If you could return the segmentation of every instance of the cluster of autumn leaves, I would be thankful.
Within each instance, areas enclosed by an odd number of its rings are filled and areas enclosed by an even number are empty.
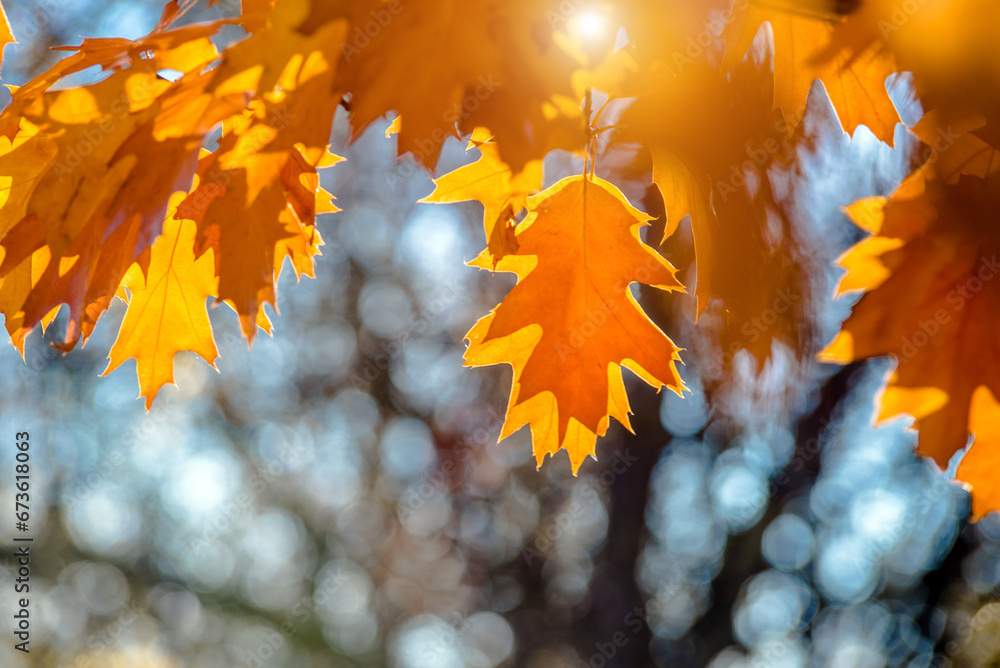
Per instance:
[[[469,332],[468,365],[510,364],[514,375],[503,436],[528,424],[539,461],[565,447],[576,471],[614,418],[628,427],[629,406],[620,369],[625,366],[656,388],[684,389],[677,371],[678,349],[638,306],[630,284],[683,291],[672,266],[639,236],[652,217],[632,206],[616,185],[594,174],[597,138],[611,129],[615,145],[641,147],[623,178],[652,180],[666,210],[665,238],[689,215],[696,258],[695,294],[699,314],[714,300],[726,311],[724,345],[749,350],[763,365],[776,338],[795,347],[800,332],[791,314],[751,339],[740,334],[784,290],[797,290],[796,263],[780,261],[794,225],[776,201],[771,179],[792,157],[808,93],[820,80],[847,133],[862,125],[890,144],[901,120],[886,91],[887,77],[909,71],[926,114],[911,131],[934,150],[891,197],[858,201],[848,214],[871,235],[844,255],[842,291],[866,290],[838,337],[821,355],[840,362],[890,354],[899,360],[880,405],[884,418],[903,412],[916,416],[920,451],[943,465],[976,434],[958,476],[974,487],[974,513],[1000,507],[1000,488],[990,480],[1000,434],[1000,327],[996,258],[1000,240],[991,216],[1000,197],[1000,4],[985,0],[623,0],[244,0],[240,17],[196,24],[181,20],[200,0],[171,1],[153,31],[143,39],[86,39],[63,60],[18,89],[0,116],[0,307],[15,346],[68,305],[67,349],[86,339],[115,296],[129,302],[108,370],[134,357],[147,406],[172,375],[174,354],[193,350],[212,364],[218,355],[206,309],[209,296],[234,308],[247,338],[271,327],[263,305],[275,303],[275,280],[287,258],[298,275],[310,275],[321,243],[315,215],[337,210],[319,184],[318,170],[339,161],[326,146],[337,107],[347,108],[356,135],[392,111],[399,150],[433,171],[447,137],[467,137],[480,159],[439,178],[428,202],[481,201],[487,247],[471,264],[518,275],[517,286]],[[542,159],[557,148],[588,156],[583,171],[543,190]],[[595,92],[630,103],[612,127],[602,127]],[[62,78],[96,65],[106,73],[97,84],[58,90]],[[233,23],[247,35],[220,51],[214,38]],[[14,40],[3,20],[0,43]]]

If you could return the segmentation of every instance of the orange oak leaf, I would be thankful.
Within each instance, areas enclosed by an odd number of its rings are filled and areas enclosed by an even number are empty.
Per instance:
[[[911,130],[925,145],[923,156],[933,168],[938,178],[951,183],[964,175],[985,178],[1000,171],[1000,141],[994,146],[976,135],[986,126],[986,120],[981,114],[975,113],[949,120],[939,108],[927,113]]]
[[[24,356],[24,339],[31,328],[24,328],[24,313],[20,309],[26,297],[38,282],[49,263],[50,257],[48,247],[44,247],[23,261],[0,282],[0,312],[9,314],[5,320],[5,326],[16,349]],[[46,323],[44,318],[40,321],[44,327]]]
[[[530,161],[521,172],[514,174],[510,167],[501,160],[497,144],[489,141],[480,141],[474,136],[467,149],[478,148],[482,156],[475,162],[452,171],[435,180],[435,190],[420,202],[443,203],[474,200],[484,204],[484,227],[488,248],[471,264],[495,269],[497,262],[505,256],[517,251],[517,241],[514,233],[515,217],[524,207],[527,197],[539,191],[542,183],[542,161]]]
[[[614,10],[627,31],[630,43],[636,47],[638,56],[642,58],[651,57],[662,61],[674,72],[681,72],[708,49],[712,49],[725,24],[725,19],[732,0],[630,0],[622,3],[615,3]]]
[[[776,339],[797,347],[802,331],[796,308],[801,290],[790,223],[776,202],[771,185],[772,168],[788,164],[791,131],[781,112],[773,110],[771,74],[765,65],[749,56],[723,78],[707,58],[689,64],[677,74],[656,60],[638,78],[637,101],[622,115],[623,139],[643,143],[652,157],[652,179],[662,195],[667,216],[664,239],[672,234],[685,216],[690,216],[695,248],[697,312],[701,315],[713,297],[719,299],[724,313],[720,335],[727,365],[740,348],[753,353],[761,371]]]
[[[201,70],[219,55],[206,35],[219,25],[182,28],[178,34],[163,33],[140,42],[124,40],[85,41],[76,54],[60,62],[102,64],[113,73],[98,84],[58,91],[48,90],[68,69],[58,65],[15,92],[13,102],[4,110],[0,124],[17,128],[4,160],[14,164],[10,190],[0,207],[0,243],[4,250],[0,278],[19,270],[22,277],[33,272],[44,248],[47,264],[35,281],[17,281],[18,290],[5,305],[7,325],[15,345],[50,311],[66,302],[71,317],[63,347],[71,347],[81,335],[85,340],[110,302],[126,270],[160,233],[170,193],[189,190],[196,166],[198,151],[210,127],[239,109],[228,102],[214,104],[206,91],[213,74]],[[165,67],[186,75],[175,82],[160,76]],[[145,58],[134,52],[139,45],[147,46]]]
[[[848,210],[861,226],[876,233],[850,248],[839,261],[848,271],[838,291],[866,290],[838,335],[821,355],[822,360],[844,363],[859,359],[892,355],[898,364],[880,401],[880,421],[906,412],[916,418],[919,453],[932,458],[944,469],[953,454],[965,446],[970,431],[974,431],[973,403],[982,388],[1000,397],[1000,343],[995,334],[1000,323],[1000,232],[995,224],[995,207],[1000,195],[1000,176],[983,179],[966,176],[951,184],[928,178],[932,171],[926,167],[908,178],[890,198],[863,201]],[[969,449],[970,465],[991,455],[976,451],[989,446],[981,443]],[[994,489],[981,489],[979,493],[995,494]]]
[[[298,276],[312,274],[313,260],[322,241],[314,226],[317,213],[336,212],[329,193],[320,188],[317,169],[340,160],[327,152],[330,129],[340,99],[334,92],[335,69],[347,27],[345,20],[333,20],[304,35],[298,27],[312,5],[304,0],[291,0],[275,4],[263,26],[250,38],[229,50],[217,76],[221,88],[239,90],[249,84],[263,93],[240,115],[227,119],[218,149],[199,161],[199,185],[178,208],[178,216],[198,222],[197,254],[214,249],[215,270],[219,279],[219,299],[231,305],[239,315],[244,334],[251,342],[259,325],[270,331],[263,304],[275,304],[275,281],[287,256]]]
[[[11,103],[0,113],[0,135],[13,139],[19,128],[19,121],[25,110],[40,96],[65,77],[95,66],[111,72],[134,67],[140,70],[171,70],[181,72],[193,71],[211,60],[217,53],[209,38],[222,26],[232,21],[221,20],[215,22],[195,24],[168,31],[155,30],[145,37],[138,40],[118,38],[87,38],[77,47],[57,47],[57,50],[72,51],[71,55],[59,61],[48,70],[13,91]],[[134,111],[142,105],[151,103],[155,98],[152,89],[145,88],[122,100],[117,109]],[[164,86],[169,81],[161,80]]]
[[[774,45],[774,105],[792,117],[801,118],[809,90],[814,80],[821,79],[845,130],[852,134],[858,125],[865,124],[880,140],[893,144],[894,127],[900,118],[886,90],[886,80],[896,69],[891,58],[869,51],[852,56],[841,53],[818,59],[822,47],[830,42],[835,29],[843,19],[834,12],[835,2],[829,2],[829,11],[811,14],[795,3],[770,0],[746,0],[735,2],[722,36],[726,43],[723,71],[728,71],[738,64],[747,52],[763,22],[770,23]]]
[[[211,254],[205,254],[196,259],[193,250],[196,227],[193,222],[169,219],[164,223],[164,231],[148,251],[148,267],[144,273],[139,264],[133,264],[122,283],[130,292],[126,314],[109,355],[109,365],[102,375],[106,375],[130,358],[136,358],[140,393],[149,409],[160,387],[173,381],[174,356],[181,351],[193,351],[213,365],[218,355],[206,306],[207,298],[216,294],[216,282]]]
[[[1000,510],[1000,487],[996,480],[996,473],[1000,467],[1000,403],[987,386],[980,386],[973,393],[970,412],[969,425],[974,441],[960,463],[956,472],[956,478],[971,489],[972,497],[972,516],[976,519],[981,519],[991,512]]]
[[[338,73],[338,89],[351,92],[351,115],[358,133],[393,109],[404,119],[398,134],[399,152],[410,152],[421,163],[433,170],[446,137],[469,134],[477,127],[487,127],[496,138],[504,161],[517,171],[552,148],[583,146],[583,124],[576,101],[565,98],[572,93],[571,74],[578,64],[555,42],[549,16],[558,12],[558,2],[543,0],[361,0],[349,3],[335,2],[315,4],[307,26],[319,24],[337,16],[348,16],[352,22]]]
[[[13,142],[5,137],[0,137],[0,231],[7,230],[23,218],[37,182],[33,176],[47,167],[54,159],[57,149],[53,142],[34,141],[38,130],[34,129],[21,134]],[[51,253],[48,247],[43,247],[17,263],[0,282],[0,312],[6,314],[5,326],[15,347],[23,354],[23,340],[30,328],[24,328],[24,314],[21,307],[49,264]],[[6,250],[0,247],[0,266],[6,258]]]
[[[203,187],[220,186],[205,176],[249,176],[244,204],[230,209],[237,214],[284,173],[276,192],[288,199],[295,221],[279,220],[276,207],[271,224],[280,230],[264,253],[240,258],[251,283],[258,267],[259,280],[250,299],[231,286],[245,280],[231,252],[242,227],[238,218],[214,256],[221,280],[221,298],[240,310],[249,337],[256,329],[254,322],[270,328],[262,304],[273,301],[275,273],[288,256],[299,275],[312,273],[312,258],[321,242],[313,224],[316,212],[336,210],[319,186],[315,168],[331,162],[326,147],[338,97],[333,94],[333,70],[347,22],[325,24],[307,39],[294,28],[308,14],[308,0],[285,0],[272,7],[268,1],[251,7],[254,12],[268,10],[268,20],[245,19],[259,31],[220,55],[209,38],[226,20],[165,30],[178,11],[169,4],[153,33],[137,41],[114,38],[87,40],[68,57],[15,92],[12,103],[0,114],[0,133],[12,138],[0,159],[11,164],[11,188],[0,201],[0,278],[16,273],[2,299],[7,327],[19,348],[26,333],[61,303],[69,304],[70,323],[63,348],[88,337],[129,269],[161,232],[170,194],[189,191],[199,165],[211,164],[218,174],[201,174]],[[97,64],[112,74],[97,84],[59,91],[49,90],[62,77]],[[207,134],[221,122],[227,130],[214,159],[198,161]],[[199,253],[213,246],[200,229]]]
[[[244,335],[252,341],[260,321],[259,315],[264,304],[274,304],[276,279],[285,257],[290,257],[298,275],[312,275],[312,260],[322,242],[314,223],[316,214],[337,210],[329,204],[330,196],[320,189],[315,167],[309,164],[297,149],[258,156],[257,160],[245,160],[242,166],[227,170],[221,168],[230,153],[241,155],[240,139],[253,143],[258,134],[249,133],[237,137],[232,135],[217,152],[203,158],[200,173],[207,176],[179,207],[177,216],[195,221],[198,229],[197,250],[199,254],[213,249],[215,271],[219,278],[219,299],[228,302],[239,315]],[[267,126],[258,126],[265,134]]]
[[[952,180],[962,173],[982,176],[997,171],[1000,160],[1000,70],[996,56],[996,46],[1000,39],[1000,4],[989,0],[956,0],[902,4],[892,0],[858,0],[849,16],[838,25],[832,38],[819,56],[820,60],[833,61],[846,57],[860,61],[876,53],[896,63],[899,70],[912,73],[915,92],[927,114],[914,131],[927,146],[925,157],[933,159],[940,179]]]
[[[587,456],[594,456],[597,437],[605,434],[612,416],[629,429],[629,406],[620,368],[628,368],[653,387],[666,386],[679,393],[684,387],[676,368],[678,349],[641,309],[629,289],[636,281],[667,290],[682,290],[668,261],[640,241],[639,231],[650,218],[631,206],[616,187],[598,177],[569,177],[527,200],[528,217],[517,227],[518,250],[498,261],[498,270],[516,273],[519,281],[499,306],[478,322],[467,335],[469,346],[465,356],[467,367],[509,363],[513,369],[513,383],[501,439],[528,424],[538,465],[548,455],[566,448],[574,473]]]
[[[835,58],[842,54],[854,59],[862,58],[865,53],[885,53],[896,62],[900,70],[913,73],[916,90],[926,109],[941,109],[946,116],[961,115],[975,109],[997,120],[1000,104],[996,91],[1000,81],[1000,69],[996,61],[996,46],[1000,36],[1000,5],[990,0],[955,0],[912,3],[904,6],[894,0],[857,0],[855,9],[836,29],[833,37],[822,51],[822,57]]]

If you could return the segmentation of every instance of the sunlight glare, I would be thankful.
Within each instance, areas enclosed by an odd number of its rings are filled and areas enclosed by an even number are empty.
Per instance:
[[[586,8],[579,12],[572,22],[572,27],[575,33],[583,40],[592,41],[600,38],[607,31],[607,21],[604,13],[595,8]]]

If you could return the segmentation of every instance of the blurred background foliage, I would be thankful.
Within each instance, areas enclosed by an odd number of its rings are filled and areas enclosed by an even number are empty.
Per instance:
[[[615,425],[575,479],[563,453],[536,471],[526,432],[496,445],[510,372],[462,368],[463,333],[511,287],[512,279],[463,266],[483,245],[479,206],[414,204],[433,189],[429,176],[407,159],[396,162],[394,142],[375,127],[348,148],[346,120],[335,122],[332,148],[349,159],[323,173],[343,212],[319,223],[326,243],[313,280],[282,279],[274,336],[247,348],[232,312],[213,310],[221,351],[218,373],[190,354],[177,356],[178,387],[165,389],[150,413],[144,412],[131,366],[99,378],[123,312],[120,303],[101,323],[89,347],[62,356],[33,333],[24,363],[9,344],[0,351],[0,423],[4,435],[27,429],[32,433],[32,653],[14,652],[10,636],[0,644],[0,666],[147,668],[395,666],[400,668],[682,666],[738,668],[983,666],[1000,662],[1000,520],[967,526],[968,495],[913,454],[914,436],[903,423],[873,428],[871,400],[888,362],[833,368],[779,346],[759,376],[750,356],[738,352],[724,374],[716,309],[694,323],[690,297],[646,299],[647,311],[686,348],[684,375],[692,391],[684,399],[631,383],[637,437]],[[915,144],[900,131],[893,151],[862,128],[853,138],[843,135],[821,90],[814,90],[793,165],[777,182],[792,185],[778,199],[796,225],[787,260],[804,269],[801,294],[813,351],[832,336],[850,305],[830,299],[837,275],[830,264],[858,235],[837,208],[863,196],[889,193],[914,159]],[[78,35],[135,37],[150,30],[160,9],[159,1],[75,2],[34,0],[5,4],[21,44],[7,48],[3,81],[21,84],[59,58],[47,46],[77,43]],[[690,231],[682,228],[663,250],[691,281]],[[13,447],[4,437],[1,506],[13,507]],[[456,140],[446,144],[441,173],[476,158]],[[0,560],[5,619],[16,565],[9,550]],[[567,155],[547,160],[547,184],[576,167]],[[905,76],[891,84],[900,108],[915,115]],[[663,205],[624,183],[628,196],[654,215]],[[238,11],[236,2],[220,2],[196,19]],[[0,528],[8,546],[12,520]]]

